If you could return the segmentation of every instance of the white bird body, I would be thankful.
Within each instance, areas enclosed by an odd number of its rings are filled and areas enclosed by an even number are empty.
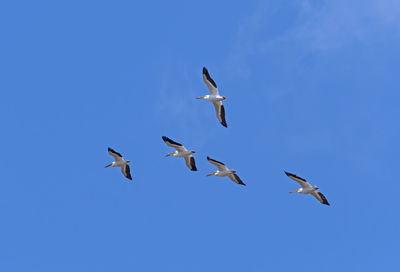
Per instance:
[[[317,190],[314,188],[300,188],[296,191],[299,193],[306,194],[311,194]]]
[[[195,151],[193,150],[188,150],[181,144],[176,142],[165,136],[162,136],[163,141],[169,146],[174,148],[177,150],[173,152],[166,155],[166,156],[183,157],[188,168],[192,171],[197,171],[197,169],[195,163],[194,157],[191,155],[195,153]]]
[[[203,99],[209,101],[213,103],[218,102],[225,100],[225,98],[224,97],[217,94],[218,95],[210,94],[212,95],[207,95],[203,96]]]
[[[237,172],[234,170],[227,169],[222,171],[218,170],[215,172],[214,173],[215,176],[221,177],[225,177],[235,173]]]
[[[127,161],[123,159],[119,160],[118,160],[111,163],[111,167],[121,167],[127,164]]]
[[[108,148],[108,152],[110,155],[114,157],[115,161],[105,166],[105,168],[110,166],[113,167],[121,167],[121,171],[125,177],[131,180],[132,180],[131,174],[130,172],[130,168],[128,164],[131,161],[127,160],[124,160],[121,154],[110,148]]]
[[[207,159],[211,164],[215,165],[218,169],[217,171],[212,173],[208,174],[208,176],[214,175],[220,177],[224,177],[228,176],[231,180],[238,184],[243,185],[247,185],[243,183],[243,182],[236,173],[236,171],[232,169],[228,169],[225,165],[224,163],[220,162],[210,158],[211,157],[207,157]]]
[[[195,152],[187,150],[183,151],[177,151],[179,150],[175,151],[171,154],[171,155],[175,157],[186,157],[191,155],[195,153]]]
[[[304,179],[293,174],[289,173],[285,171],[285,174],[290,178],[297,182],[302,187],[298,189],[290,192],[290,193],[294,193],[309,194],[313,195],[317,200],[323,204],[328,205],[330,205],[326,198],[322,193],[317,191],[320,189],[316,186],[312,186]]]
[[[220,123],[225,127],[227,127],[227,124],[225,118],[225,110],[222,101],[226,99],[226,97],[220,95],[216,84],[212,78],[210,76],[208,71],[204,66],[203,69],[203,80],[207,86],[210,94],[199,97],[196,98],[199,99],[203,99],[210,102],[214,104],[216,115]]]

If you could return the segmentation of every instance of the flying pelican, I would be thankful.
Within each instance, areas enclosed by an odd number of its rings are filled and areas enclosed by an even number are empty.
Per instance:
[[[130,172],[130,168],[128,164],[131,161],[122,159],[122,155],[111,148],[109,146],[108,151],[108,153],[112,156],[114,157],[115,161],[105,166],[105,168],[106,168],[110,166],[115,167],[121,167],[121,170],[124,176],[129,179],[132,180],[131,174]]]
[[[205,96],[197,97],[197,99],[204,99],[213,103],[215,108],[217,117],[220,123],[225,127],[227,127],[227,124],[225,118],[225,110],[222,101],[226,99],[226,97],[224,96],[219,95],[218,89],[216,84],[212,78],[210,76],[208,71],[205,66],[204,68],[203,66],[203,80],[208,87],[210,94]]]
[[[167,145],[176,149],[177,150],[173,152],[166,155],[166,157],[173,155],[173,156],[178,157],[184,157],[187,167],[192,171],[197,171],[194,158],[192,155],[196,152],[192,150],[187,150],[183,145],[172,140],[165,136],[162,136],[162,138]]]
[[[295,181],[299,183],[302,188],[289,192],[290,193],[296,193],[296,192],[304,194],[311,194],[319,201],[323,204],[328,205],[330,205],[326,198],[325,197],[322,193],[317,191],[319,188],[316,186],[311,186],[306,180],[295,175],[287,172],[285,170],[285,174],[289,177]]]
[[[207,176],[215,175],[216,176],[223,177],[227,176],[233,181],[238,184],[243,185],[245,185],[236,173],[236,171],[232,169],[228,169],[225,165],[224,163],[214,160],[207,156],[207,160],[212,164],[216,166],[218,169],[217,171],[209,174]]]

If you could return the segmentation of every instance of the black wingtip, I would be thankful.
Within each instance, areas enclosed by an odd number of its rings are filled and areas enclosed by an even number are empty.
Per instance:
[[[203,74],[209,73],[208,72],[208,71],[206,67],[203,67],[203,71],[202,69]]]
[[[109,147],[108,148],[108,152],[110,152],[116,154],[118,156],[123,157],[120,153]]]
[[[210,160],[210,158],[211,157],[207,156],[207,160]]]
[[[289,177],[291,176],[294,177],[298,177],[294,174],[290,173],[286,171],[283,172]]]
[[[321,203],[329,206],[330,206],[330,203],[325,199],[323,203]]]
[[[289,177],[294,175],[286,171],[283,172]]]
[[[163,141],[167,143],[173,144],[178,146],[182,146],[182,144],[178,143],[171,139],[165,136],[162,136]]]
[[[330,206],[330,205],[326,198],[321,192],[317,192],[320,197],[321,197],[322,201],[321,203],[326,205]]]

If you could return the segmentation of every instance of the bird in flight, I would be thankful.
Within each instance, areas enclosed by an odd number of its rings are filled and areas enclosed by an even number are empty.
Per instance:
[[[165,136],[162,136],[163,141],[169,146],[172,147],[176,149],[177,150],[173,152],[166,155],[166,157],[171,156],[171,155],[175,157],[183,157],[185,160],[187,167],[192,171],[197,171],[197,170],[194,157],[191,155],[195,153],[195,151],[193,150],[188,150],[181,144],[176,142]]]
[[[318,192],[319,188],[316,186],[311,186],[306,180],[295,175],[287,172],[285,170],[285,174],[290,178],[299,183],[302,188],[289,192],[290,193],[296,193],[296,192],[304,194],[310,194],[314,196],[317,200],[321,202],[321,203],[329,206],[330,205],[325,196],[320,192]]]
[[[215,172],[209,174],[206,176],[216,175],[214,176],[223,177],[228,176],[231,180],[238,184],[243,185],[247,185],[243,183],[243,182],[236,173],[236,171],[232,169],[228,169],[225,165],[224,163],[214,160],[207,156],[207,160],[212,164],[218,168],[219,169]]]
[[[215,108],[216,114],[216,115],[220,123],[225,127],[227,127],[227,124],[225,118],[225,111],[224,106],[222,103],[223,100],[226,100],[226,97],[220,95],[216,84],[209,74],[208,70],[204,66],[203,69],[203,80],[207,86],[209,90],[210,94],[199,97],[196,98],[199,99],[203,99],[212,102]]]
[[[125,177],[129,179],[129,180],[133,180],[132,179],[130,171],[130,166],[127,164],[131,162],[128,160],[124,160],[121,154],[109,147],[108,150],[109,155],[113,156],[115,160],[115,161],[105,166],[105,168],[110,167],[108,166],[117,167],[121,167],[121,171]]]

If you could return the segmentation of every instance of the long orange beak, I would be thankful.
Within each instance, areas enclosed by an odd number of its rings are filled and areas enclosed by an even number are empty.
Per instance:
[[[167,157],[173,155],[173,153],[169,153],[165,156]]]
[[[202,96],[200,97],[196,97],[196,99],[201,99],[205,97],[206,96]]]
[[[298,188],[297,190],[291,191],[288,193],[294,193],[298,192]]]
[[[105,168],[106,168],[112,165],[112,163],[109,164],[104,167]]]
[[[217,172],[214,172],[209,174],[206,176],[210,176],[215,174]]]

